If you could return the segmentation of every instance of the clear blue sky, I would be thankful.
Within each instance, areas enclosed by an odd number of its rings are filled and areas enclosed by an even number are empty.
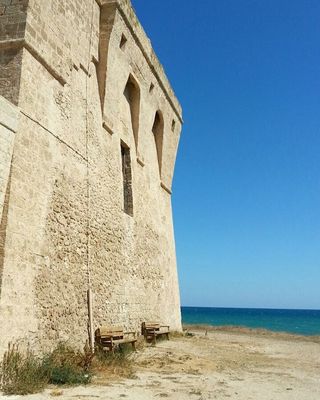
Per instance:
[[[320,308],[320,22],[320,0],[132,0],[137,13],[164,67],[183,108],[185,124],[181,138],[173,188],[173,206],[178,264],[182,305],[290,308]]]

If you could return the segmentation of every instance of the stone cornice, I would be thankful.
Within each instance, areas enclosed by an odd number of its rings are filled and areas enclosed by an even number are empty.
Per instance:
[[[4,50],[12,48],[18,48],[16,49],[22,48],[26,49],[52,76],[62,85],[64,86],[66,83],[66,81],[62,75],[52,67],[48,63],[42,55],[29,43],[24,39],[14,39],[12,40],[0,41],[0,52],[2,49]]]

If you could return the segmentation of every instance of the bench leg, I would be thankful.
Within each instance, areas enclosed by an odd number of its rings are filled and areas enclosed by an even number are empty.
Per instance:
[[[170,340],[169,335],[169,333],[166,334],[167,340]]]
[[[132,345],[133,351],[136,351],[136,343],[134,342],[132,342]]]
[[[156,335],[153,335],[153,341],[152,339],[153,345],[156,345]]]

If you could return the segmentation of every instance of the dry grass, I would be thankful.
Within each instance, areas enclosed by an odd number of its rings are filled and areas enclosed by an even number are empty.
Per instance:
[[[31,350],[21,351],[18,345],[13,344],[9,344],[8,349],[5,353],[0,364],[0,388],[4,393],[9,395],[14,394],[23,395],[36,393],[41,391],[49,384],[67,385],[84,384],[89,383],[92,375],[90,369],[92,361],[92,355],[87,348],[82,352],[73,349],[65,344],[60,343],[54,351],[41,357],[34,354]]]
[[[48,382],[47,372],[43,370],[42,360],[37,357],[29,350],[24,353],[20,351],[18,346],[13,344],[9,344],[8,348],[3,357],[0,367],[0,383],[1,389],[4,393],[9,395],[14,394],[18,394],[23,395],[35,393],[43,390]]]
[[[138,336],[136,344],[136,349],[137,351],[141,351],[146,347],[146,343],[144,338],[145,337],[141,335],[139,336]]]
[[[135,378],[134,356],[130,346],[123,345],[121,349],[119,349],[113,353],[109,351],[106,351],[100,348],[96,349],[94,357],[92,361],[91,370],[95,375],[95,383],[101,383],[105,384],[118,378]]]
[[[134,378],[134,371],[133,354],[130,347],[125,346],[114,353],[105,351],[98,348],[94,356],[86,344],[83,352],[75,350],[64,343],[60,343],[56,349],[42,357],[38,357],[31,351],[22,352],[17,345],[10,345],[0,364],[0,388],[6,394],[14,394],[23,395],[36,393],[42,391],[48,384],[63,385],[69,385],[86,384],[90,382],[93,375],[97,375],[96,380],[100,380],[104,383],[117,378]],[[53,397],[58,397],[64,393],[60,390],[54,390],[49,394]],[[144,346],[143,340],[138,340],[138,348],[142,349]]]
[[[178,339],[186,336],[185,333],[186,332],[177,331],[174,331],[170,332],[170,339]]]

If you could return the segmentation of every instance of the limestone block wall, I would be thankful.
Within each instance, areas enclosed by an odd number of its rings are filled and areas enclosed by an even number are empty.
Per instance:
[[[47,1],[39,0],[29,0],[26,28],[25,36],[28,50],[37,58],[41,59],[43,64],[55,77],[61,84],[65,84],[68,80],[73,67],[86,69],[93,56],[97,61],[98,57],[99,23],[100,9],[95,0],[74,0],[70,1],[52,0]]]
[[[95,328],[102,324],[115,324],[138,331],[144,320],[157,320],[171,325],[172,329],[181,329],[179,293],[171,205],[171,186],[175,159],[182,122],[180,106],[155,55],[151,51],[151,46],[128,1],[61,0],[30,0],[27,11],[25,37],[22,47],[18,102],[20,113],[10,177],[10,199],[8,204],[0,302],[0,353],[9,340],[26,340],[39,350],[47,350],[61,340],[67,340],[79,347],[88,337],[87,289],[91,287],[94,297],[93,308]],[[129,151],[131,167],[132,215],[124,211],[124,187],[121,148],[124,144]],[[125,89],[129,79],[133,79],[139,90],[138,130],[132,123],[132,107]],[[162,155],[160,164],[153,128],[157,111],[163,120]]]
[[[20,82],[21,67],[22,59],[22,50],[15,48],[0,48],[0,95],[4,97],[17,106],[18,102]]]
[[[11,165],[14,143],[15,131],[16,133],[18,122],[18,117],[19,113],[17,108],[11,103],[1,96],[0,97],[0,220],[1,220],[6,192],[7,188]]]
[[[0,40],[2,41],[7,40],[12,41],[24,38],[25,32],[27,9],[29,0],[0,0]]]
[[[9,204],[11,191],[11,171],[15,134],[17,129],[18,119],[18,109],[12,104],[2,97],[0,95],[0,299],[2,296],[2,290],[4,281],[3,277],[4,273],[4,267],[7,262],[7,253],[6,249],[7,239],[7,228]],[[2,323],[0,313],[0,324]],[[2,349],[0,348],[0,354]]]
[[[4,248],[5,250],[8,205],[10,196],[10,175],[13,152],[15,133],[17,129],[18,117],[18,111],[16,107],[0,96],[0,294],[1,296],[2,279],[5,256]]]
[[[17,105],[19,92],[22,55],[20,43],[24,40],[26,23],[28,0],[0,0],[0,95]]]

